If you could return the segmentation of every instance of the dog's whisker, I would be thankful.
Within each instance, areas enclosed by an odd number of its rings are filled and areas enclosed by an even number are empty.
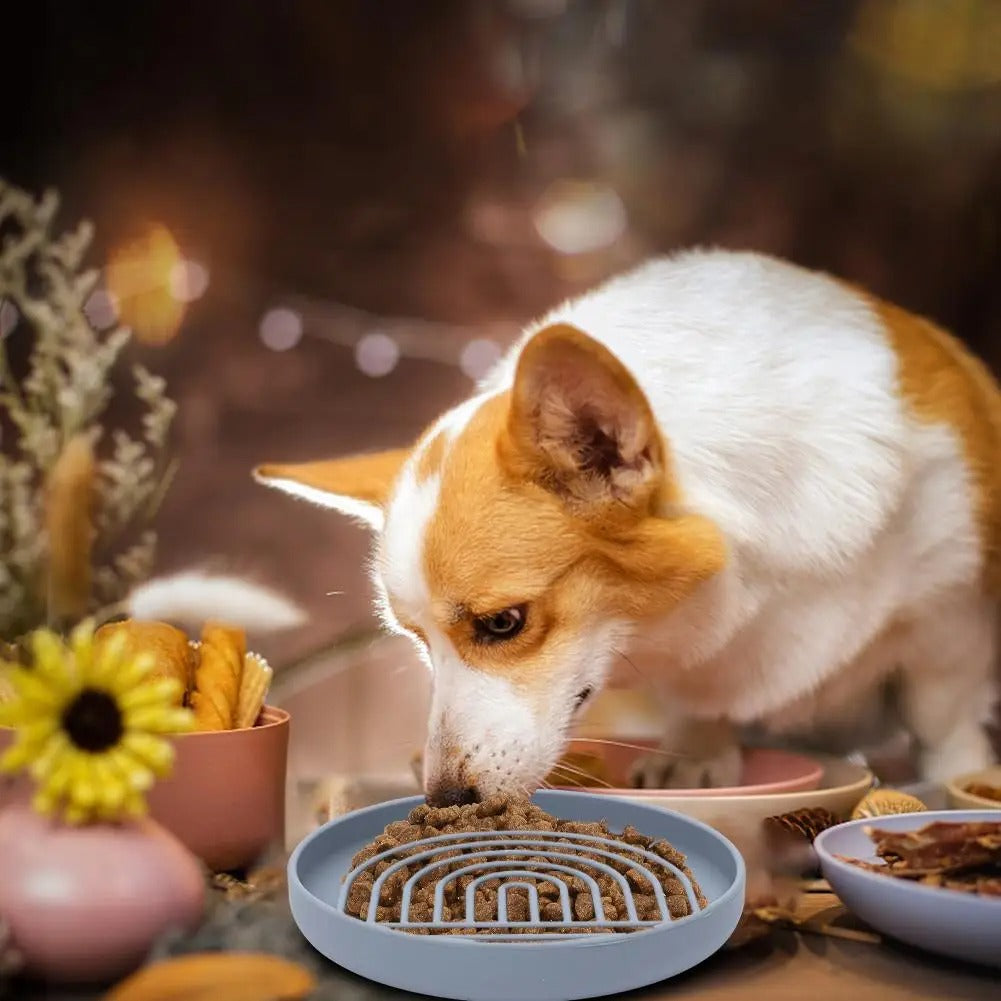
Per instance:
[[[612,647],[612,653],[621,658],[634,672],[653,695],[658,702],[662,705],[666,704],[666,695],[656,683],[643,671],[638,666],[625,652],[615,647]]]
[[[686,759],[690,756],[680,752],[672,752],[660,747],[643,745],[611,739],[586,736],[574,736],[573,741],[580,743],[593,743],[633,750],[641,751],[648,754],[679,759]]]
[[[584,783],[578,779],[586,780],[589,784],[598,785],[607,788],[614,788],[613,784],[584,770],[562,763],[560,763],[554,766],[550,774],[560,778],[560,774],[569,779],[574,780],[568,783],[578,786],[583,787]]]

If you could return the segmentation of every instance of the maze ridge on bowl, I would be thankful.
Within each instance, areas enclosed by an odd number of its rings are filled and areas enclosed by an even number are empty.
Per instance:
[[[422,864],[403,884],[400,921],[378,921],[381,926],[412,932],[418,929],[474,934],[478,937],[508,942],[531,930],[534,939],[591,934],[598,930],[631,931],[685,918],[700,911],[697,891],[684,871],[661,856],[639,846],[629,845],[615,838],[565,832],[503,830],[444,834],[389,848],[352,869],[344,879],[337,907],[347,914],[350,894],[362,873],[373,872],[374,880],[369,899],[378,901],[383,888],[393,875],[417,863]],[[625,863],[648,882],[656,902],[659,918],[652,920],[638,916],[632,883],[611,862]],[[410,920],[411,906],[419,881],[433,875],[436,869],[450,870],[436,882],[431,921]],[[627,920],[609,920],[605,917],[600,886],[588,868],[612,879],[621,891],[627,913]],[[660,878],[644,862],[671,872],[680,882],[688,901],[689,914],[673,918]],[[475,920],[476,890],[485,882],[499,878],[497,920]],[[463,892],[461,920],[449,920],[444,917],[445,895],[449,883],[464,876],[473,876]],[[574,916],[567,879],[582,879],[590,895],[594,918],[582,919]],[[547,883],[556,888],[562,913],[561,920],[542,920],[539,889],[525,880]],[[515,887],[528,891],[529,920],[508,920],[508,892]],[[377,908],[369,904],[364,921],[377,923]],[[442,852],[462,851],[463,857],[440,858]],[[600,861],[575,853],[574,848],[608,860]],[[383,861],[389,865],[377,876],[374,871]],[[459,869],[450,869],[462,860]]]

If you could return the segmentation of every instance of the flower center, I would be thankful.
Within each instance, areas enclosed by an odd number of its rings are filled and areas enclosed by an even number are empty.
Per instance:
[[[83,689],[65,709],[62,719],[63,727],[71,740],[79,749],[93,753],[102,752],[118,743],[124,732],[122,716],[114,697],[105,692],[94,689]]]

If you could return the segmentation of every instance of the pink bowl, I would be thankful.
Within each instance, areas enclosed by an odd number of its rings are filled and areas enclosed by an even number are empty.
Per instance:
[[[638,758],[651,751],[656,751],[658,744],[652,740],[631,740],[623,742],[629,746],[603,743],[594,739],[580,738],[571,742],[569,750],[602,758],[614,788],[588,788],[587,792],[612,792],[637,798],[712,797],[763,795],[814,790],[818,788],[823,776],[823,765],[806,756],[775,749],[744,749],[743,754],[743,769],[739,786],[726,788],[672,789],[633,789],[627,785],[627,776],[632,763]],[[554,788],[573,789],[577,787],[567,785]]]
[[[284,847],[285,825],[285,788],[290,718],[287,711],[266,705],[255,727],[236,730],[182,734],[173,737],[176,753],[172,776],[155,784],[148,797],[151,817],[165,827],[214,872],[240,869],[254,864],[271,849]],[[30,800],[31,786],[22,776],[12,779],[0,775],[0,807]],[[13,731],[0,727],[0,754],[13,740]]]
[[[235,730],[183,734],[175,737],[176,756],[172,776],[155,784],[148,797],[151,816],[170,831],[213,871],[228,871],[252,865],[271,849],[283,847],[285,828],[285,789],[290,717],[287,711],[266,705],[255,727]]]

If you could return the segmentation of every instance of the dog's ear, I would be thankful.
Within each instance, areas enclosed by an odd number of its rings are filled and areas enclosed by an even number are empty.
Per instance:
[[[408,448],[334,459],[294,464],[263,464],[253,471],[254,479],[258,482],[357,519],[378,531],[383,527],[385,506],[393,484],[403,465],[411,453]]]
[[[664,447],[646,397],[626,367],[600,343],[568,324],[553,324],[536,333],[524,346],[517,365],[507,429],[511,446],[510,455],[518,475],[532,479],[582,508],[607,508],[610,504],[645,513],[664,478]]]

